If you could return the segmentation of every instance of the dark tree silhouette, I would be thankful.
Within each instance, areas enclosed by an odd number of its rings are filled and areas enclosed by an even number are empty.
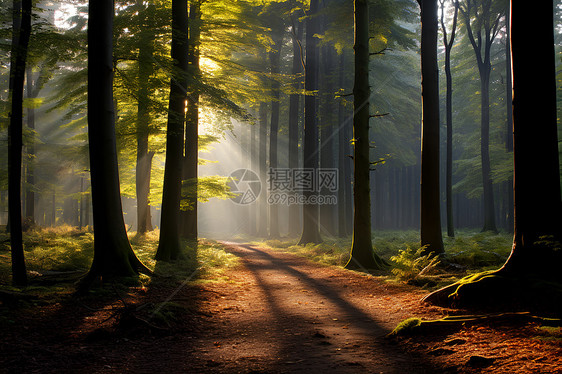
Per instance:
[[[171,57],[173,61],[173,69],[170,84],[169,107],[168,114],[164,179],[161,214],[161,223],[159,244],[155,258],[159,260],[168,261],[175,260],[181,257],[181,249],[179,227],[182,170],[184,126],[187,95],[188,52],[188,9],[186,0],[172,0],[172,30]]]
[[[315,92],[318,88],[318,39],[315,35],[318,29],[318,19],[317,15],[319,6],[319,0],[311,0],[306,22],[306,53],[305,76],[305,89],[307,93],[305,97],[305,106],[303,146],[303,164],[304,168],[310,171],[317,172],[319,165],[318,142],[318,131],[316,114],[317,100]],[[318,243],[322,242],[319,229],[319,206],[311,201],[318,192],[306,189],[303,194],[306,201],[303,205],[303,230],[299,241],[299,245],[304,245],[310,243]]]
[[[446,202],[447,224],[447,233],[449,237],[454,237],[453,206],[452,181],[452,166],[453,162],[452,157],[452,116],[453,112],[452,105],[452,91],[451,52],[455,39],[459,7],[458,0],[454,1],[454,11],[453,22],[450,33],[448,35],[444,20],[445,16],[445,12],[444,8],[445,0],[439,0],[441,9],[441,19],[440,19],[443,36],[443,42],[445,50],[445,63],[446,85]]]
[[[27,276],[23,249],[22,228],[21,197],[21,173],[23,138],[23,98],[27,53],[31,31],[31,23],[32,1],[28,0],[13,1],[13,25],[12,48],[10,70],[10,80],[9,84],[11,100],[10,120],[8,130],[8,206],[10,229],[10,236],[12,267],[12,280],[14,285],[22,286],[27,284]]]
[[[437,8],[437,0],[418,0],[421,8],[421,64],[422,86],[422,138],[421,171],[421,244],[426,247],[425,252],[444,253],[441,228],[439,182],[439,96],[437,50],[437,35],[438,31]]]
[[[113,90],[113,25],[114,5],[113,0],[98,0],[89,4],[88,25],[88,134],[94,229],[94,258],[89,272],[83,281],[82,287],[86,287],[97,277],[132,276],[142,272],[148,274],[152,273],[138,260],[129,243],[123,218],[119,181],[115,134]]]
[[[367,0],[354,0],[355,29],[355,76],[353,93],[354,97],[354,115],[353,120],[354,168],[354,213],[351,257],[345,268],[358,269],[379,269],[385,266],[381,259],[373,251],[371,232],[370,170],[369,152],[370,148],[369,133],[369,121],[370,117],[369,104],[371,92],[369,82],[369,8]]]

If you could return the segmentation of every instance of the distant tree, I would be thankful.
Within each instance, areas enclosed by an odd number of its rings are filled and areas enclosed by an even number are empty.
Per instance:
[[[292,92],[289,97],[288,140],[288,158],[289,168],[293,170],[297,169],[299,165],[298,137],[299,123],[299,109],[301,96],[298,92],[302,87],[303,57],[302,43],[303,35],[303,26],[302,22],[297,22],[293,16],[291,29],[292,41],[292,68],[291,72],[292,78]],[[300,226],[300,219],[299,215],[300,205],[294,204],[289,207],[289,235],[296,235]]]
[[[23,138],[23,98],[26,67],[27,53],[31,31],[32,1],[28,0],[19,1],[15,0],[13,6],[12,51],[10,65],[10,80],[9,84],[11,100],[10,119],[8,130],[8,208],[9,215],[12,268],[12,280],[15,285],[22,286],[27,284],[27,276],[23,249],[22,228],[21,197],[21,173]]]
[[[452,85],[451,60],[451,51],[454,44],[457,25],[458,9],[459,7],[458,0],[453,0],[454,14],[450,34],[447,33],[447,28],[445,24],[445,0],[439,0],[441,9],[441,16],[440,20],[443,37],[443,42],[445,50],[445,63],[446,85],[446,127],[447,131],[446,136],[446,202],[447,224],[447,233],[449,237],[454,237],[453,206],[452,183],[452,166],[453,162],[452,157],[453,152],[452,141],[452,125],[453,120],[452,95],[453,90]]]
[[[492,70],[491,59],[491,48],[500,28],[500,22],[505,12],[505,6],[491,0],[486,0],[479,2],[475,0],[466,0],[460,3],[459,9],[464,19],[468,37],[475,53],[480,78],[481,90],[480,94],[481,102],[481,125],[480,144],[482,179],[484,222],[483,231],[497,231],[495,220],[494,197],[491,175],[490,154],[489,144],[490,138],[490,75]]]
[[[562,210],[557,130],[555,63],[553,29],[553,7],[551,2],[537,2],[531,7],[524,0],[511,0],[511,36],[513,80],[514,185],[515,207],[515,231],[512,252],[503,267],[498,270],[480,273],[436,291],[425,298],[429,302],[445,305],[455,304],[461,306],[486,303],[497,305],[504,302],[553,304],[560,311],[562,274],[559,270],[562,259],[560,248],[562,237]],[[534,53],[530,54],[528,50],[528,30],[533,30],[536,40]]]
[[[134,253],[129,242],[124,222],[120,192],[116,145],[113,91],[113,28],[114,0],[99,0],[89,3],[88,20],[88,97],[87,101],[89,153],[94,227],[94,258],[89,272],[82,282],[82,288],[87,287],[96,277],[133,276],[140,272],[150,274],[150,270],[143,265]]]
[[[418,0],[421,10],[421,65],[422,87],[422,119],[421,174],[421,246],[427,246],[425,252],[444,253],[441,228],[439,183],[439,97],[437,53],[437,35],[438,31],[437,8],[437,0]]]
[[[370,107],[369,102],[371,93],[369,81],[369,5],[367,0],[354,0],[355,30],[355,76],[353,92],[354,97],[353,140],[354,153],[353,157],[354,171],[354,212],[351,256],[345,268],[358,269],[379,269],[384,267],[384,263],[373,251],[371,232],[370,172],[371,166],[369,155],[370,148],[369,131]]]
[[[278,18],[276,26],[282,26],[275,29],[274,43],[272,51],[269,52],[270,68],[270,72],[272,76],[271,87],[272,91],[271,114],[269,140],[269,167],[274,169],[278,167],[278,136],[279,130],[281,85],[279,79],[280,70],[281,50],[283,43],[283,22]],[[280,237],[279,224],[279,214],[277,204],[269,204],[269,238],[275,239]]]
[[[305,112],[304,121],[303,152],[303,164],[304,168],[315,173],[318,171],[319,164],[318,149],[318,133],[316,113],[317,101],[315,92],[318,88],[318,45],[318,39],[316,34],[318,30],[318,19],[317,15],[319,6],[319,0],[311,0],[306,22],[306,52],[305,75],[305,88],[306,92],[304,108]],[[310,243],[318,243],[322,242],[319,230],[319,206],[311,201],[316,195],[315,191],[306,190],[302,192],[306,201],[303,205],[303,227],[299,244],[304,245]]]
[[[147,7],[139,1],[137,1],[139,30],[138,57],[137,122],[136,124],[137,150],[136,173],[137,219],[137,233],[144,234],[152,229],[149,195],[150,191],[151,169],[154,152],[149,150],[149,139],[151,120],[150,83],[150,79],[154,72],[154,67],[153,63],[154,53],[155,34],[154,29],[154,6],[151,5]]]
[[[188,52],[188,15],[187,2],[183,0],[172,0],[172,32],[171,57],[174,63],[170,83],[170,89],[166,147],[166,155],[162,201],[160,235],[159,244],[155,258],[159,260],[168,261],[175,260],[181,257],[181,250],[179,230],[179,219],[181,192],[184,126],[187,95]]]

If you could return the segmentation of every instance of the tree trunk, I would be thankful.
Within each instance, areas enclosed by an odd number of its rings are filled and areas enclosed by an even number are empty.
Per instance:
[[[560,251],[554,248],[555,242],[562,241],[562,210],[560,184],[559,157],[557,139],[557,123],[555,65],[553,30],[553,8],[551,2],[543,2],[535,4],[531,7],[521,0],[512,0],[511,40],[513,75],[513,109],[515,228],[513,249],[510,257],[504,266],[505,271],[517,274],[533,272],[544,278],[552,278],[560,282],[562,278],[559,268],[562,258]],[[528,52],[528,33],[529,27],[536,32],[537,38],[533,55]]]
[[[140,24],[138,74],[138,85],[137,98],[138,102],[137,119],[137,148],[136,181],[137,209],[137,233],[142,235],[152,230],[150,206],[149,198],[152,160],[154,153],[149,151],[149,136],[151,121],[151,117],[150,108],[151,104],[149,95],[150,89],[149,84],[149,80],[154,72],[153,64],[154,44],[154,34],[151,28],[153,24],[152,16],[153,6],[149,6],[149,8],[143,9],[139,15]]]
[[[188,54],[188,17],[187,2],[183,0],[172,0],[172,30],[171,57],[174,63],[174,67],[170,84],[169,107],[168,114],[164,179],[161,214],[161,223],[159,244],[155,259],[165,261],[171,261],[181,258],[181,250],[179,230],[179,225],[181,190],[181,163],[183,156],[183,143],[185,112],[187,95]]]
[[[303,142],[303,164],[305,171],[317,174],[319,165],[318,148],[318,135],[316,107],[316,96],[315,92],[318,88],[318,40],[315,34],[318,29],[318,22],[317,15],[319,4],[319,0],[311,0],[310,4],[310,8],[306,22],[306,55],[305,78],[305,88],[306,92],[305,101],[304,131]],[[303,205],[303,230],[299,241],[299,245],[305,245],[309,243],[318,243],[322,242],[319,230],[319,209],[318,204],[311,202],[317,197],[316,185],[311,188],[304,189],[303,194],[305,202]]]
[[[113,65],[112,46],[114,5],[112,0],[99,0],[89,4],[88,27],[88,135],[94,226],[94,258],[89,272],[81,286],[86,287],[97,277],[132,276],[140,272],[151,273],[136,257],[129,243],[124,223],[120,193],[115,134],[113,92]]]
[[[199,109],[199,91],[195,83],[189,93],[187,105],[185,140],[185,149],[184,172],[185,185],[187,192],[187,201],[190,207],[186,210],[181,212],[183,216],[183,226],[181,232],[182,237],[196,243],[198,235],[198,222],[197,217],[198,209],[197,205],[198,187],[198,143]],[[200,78],[200,54],[199,50],[200,38],[200,25],[201,19],[200,4],[199,0],[191,3],[190,7],[189,50],[189,56],[190,70],[192,79],[196,79]]]
[[[560,269],[562,258],[559,248],[562,237],[562,210],[557,132],[556,88],[553,28],[553,7],[551,2],[538,2],[530,6],[524,0],[511,0],[511,37],[513,80],[514,185],[515,207],[515,231],[512,252],[503,267],[497,271],[480,273],[429,294],[424,300],[435,304],[467,306],[482,304],[498,306],[504,303],[521,305],[554,307],[554,311],[559,311],[562,298],[559,285],[562,281]],[[528,53],[528,32],[531,28],[535,34],[534,54]],[[535,69],[538,64],[542,69]]]
[[[421,185],[421,245],[427,247],[425,251],[440,254],[444,252],[441,229],[439,181],[439,93],[437,55],[437,0],[421,0],[421,62],[422,84],[422,122]]]
[[[349,155],[347,151],[349,146],[349,140],[346,136],[347,121],[345,119],[345,106],[341,97],[338,104],[338,123],[340,127],[338,129],[338,177],[339,185],[337,199],[338,197],[338,237],[342,238],[347,237],[348,233],[347,227],[346,206],[352,203],[346,199],[345,187],[350,179],[345,179],[345,170]],[[338,84],[340,90],[344,89],[344,78],[345,66],[344,53],[342,50],[339,61]]]
[[[25,197],[25,216],[27,228],[31,228],[35,223],[35,210],[34,171],[35,153],[34,134],[32,133],[29,143],[27,146],[27,163]],[[32,69],[28,67],[26,76],[27,84],[27,97],[33,99],[37,97],[35,88]],[[27,109],[27,126],[34,133],[35,127],[35,109],[31,107]]]
[[[268,236],[268,220],[267,197],[266,187],[267,185],[267,113],[267,103],[261,102],[259,106],[259,175],[262,185],[262,192],[260,195],[258,202],[259,215],[258,230],[258,236],[265,238]]]
[[[292,88],[295,92],[289,96],[288,151],[288,164],[290,169],[294,171],[298,168],[299,164],[298,136],[299,130],[299,104],[301,95],[296,92],[302,88],[302,76],[303,67],[302,63],[303,59],[301,45],[303,34],[303,29],[301,21],[299,22],[297,31],[293,23],[292,30],[293,37],[292,48],[293,52],[292,71],[292,77],[293,79]],[[300,227],[300,205],[296,204],[292,204],[289,208],[289,227],[288,231],[290,236],[297,235]]]
[[[446,96],[446,182],[446,202],[447,224],[447,236],[454,237],[453,203],[452,186],[452,134],[453,130],[452,125],[452,94],[453,90],[452,85],[451,60],[451,51],[454,44],[458,15],[458,1],[454,2],[454,14],[453,23],[450,35],[448,35],[444,20],[444,0],[441,0],[441,24],[443,35],[443,39],[445,51]]]
[[[369,122],[370,118],[369,103],[371,92],[369,82],[369,8],[367,0],[354,0],[355,36],[354,50],[355,54],[355,76],[353,92],[354,98],[353,132],[354,146],[354,219],[351,254],[350,261],[346,264],[346,268],[366,270],[384,268],[384,263],[373,251],[371,232],[370,170],[371,166],[369,156],[370,151],[369,130]]]
[[[272,84],[272,91],[271,114],[269,141],[269,167],[275,170],[278,166],[277,141],[279,128],[280,102],[280,83],[277,76],[279,74],[280,64],[281,49],[283,42],[282,38],[274,42],[273,49],[269,54],[269,56],[271,67],[271,73],[273,77]],[[275,239],[280,237],[279,226],[279,219],[278,204],[269,204],[269,239]]]
[[[10,231],[10,237],[12,268],[12,283],[17,286],[23,286],[27,284],[27,276],[23,249],[21,199],[21,173],[23,140],[22,136],[23,120],[23,98],[27,53],[31,29],[31,20],[32,4],[31,0],[13,1],[13,30],[10,75],[10,89],[11,103],[10,120],[8,130],[8,204]]]

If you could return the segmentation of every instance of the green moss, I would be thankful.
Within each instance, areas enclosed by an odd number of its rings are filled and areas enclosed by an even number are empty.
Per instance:
[[[408,335],[413,333],[421,326],[422,322],[421,318],[412,317],[400,322],[396,327],[388,336]]]

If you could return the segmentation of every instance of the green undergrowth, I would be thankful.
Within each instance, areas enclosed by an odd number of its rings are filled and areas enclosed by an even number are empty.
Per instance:
[[[70,226],[60,226],[53,228],[36,228],[24,233],[24,252],[30,283],[23,291],[37,295],[57,294],[74,291],[75,282],[89,270],[93,256],[94,237],[92,231],[88,229],[81,230]],[[226,252],[221,244],[210,240],[200,239],[196,245],[183,242],[183,259],[172,263],[157,263],[154,258],[158,244],[159,232],[156,230],[141,236],[130,232],[129,237],[133,250],[142,262],[155,272],[156,277],[140,276],[140,284],[146,285],[156,279],[163,281],[199,282],[220,281],[227,279],[227,270],[237,264],[237,257]],[[9,240],[9,235],[2,231],[0,235],[0,290],[18,292],[23,290],[11,286],[11,262]],[[125,286],[138,284],[139,279],[129,281],[123,280]],[[105,292],[98,290],[94,292]]]
[[[512,235],[507,233],[498,233],[458,230],[455,238],[444,237],[445,255],[440,257],[432,255],[423,255],[420,244],[418,231],[410,230],[406,231],[379,231],[373,233],[373,239],[374,249],[378,255],[392,265],[389,280],[399,281],[428,288],[434,288],[439,287],[461,278],[466,275],[497,268],[503,264],[510,253],[512,242]],[[278,240],[267,240],[263,242],[252,242],[254,244],[285,251],[309,258],[314,261],[328,265],[343,266],[348,262],[351,245],[351,238],[338,239],[334,238],[324,238],[324,242],[320,244],[309,244],[305,246],[296,245],[298,238]]]

